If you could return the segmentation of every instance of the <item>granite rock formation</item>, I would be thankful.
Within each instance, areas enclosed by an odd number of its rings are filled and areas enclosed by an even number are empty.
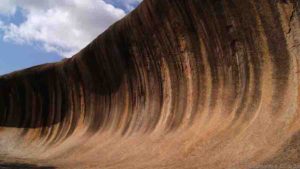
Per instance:
[[[182,169],[265,168],[300,167],[300,116],[300,0],[144,0],[138,8],[121,20],[116,23],[73,57],[56,63],[42,65],[5,75],[0,78],[0,164],[22,164],[30,166],[52,166],[49,168],[141,169]]]

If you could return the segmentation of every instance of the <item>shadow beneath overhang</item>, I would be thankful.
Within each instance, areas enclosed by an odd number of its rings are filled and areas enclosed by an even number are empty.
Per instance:
[[[0,169],[55,169],[55,167],[49,166],[39,166],[31,164],[17,163],[1,163],[0,161]]]

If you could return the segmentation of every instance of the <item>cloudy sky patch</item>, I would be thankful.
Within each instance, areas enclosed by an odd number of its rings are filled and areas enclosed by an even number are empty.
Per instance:
[[[109,26],[123,17],[137,6],[142,0],[0,0],[0,62],[0,75],[40,64],[58,61],[64,58],[70,57],[76,53],[109,27]]]
[[[7,16],[12,16],[16,13],[16,9],[22,10],[21,11],[25,20],[18,25],[13,23],[8,23],[0,25],[0,28],[3,32],[3,40],[7,42],[11,42],[22,45],[23,44],[32,44],[39,42],[43,49],[48,52],[54,52],[64,57],[70,57],[84,47],[98,35],[104,31],[112,24],[123,17],[137,5],[140,0],[122,0],[118,1],[106,0],[55,0],[2,0],[0,7],[0,14]]]

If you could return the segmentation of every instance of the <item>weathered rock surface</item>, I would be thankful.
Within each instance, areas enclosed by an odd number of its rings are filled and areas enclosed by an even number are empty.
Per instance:
[[[103,168],[130,169],[134,168],[185,169],[203,168],[210,169],[233,168],[300,168],[300,145],[299,141],[300,117],[300,77],[300,2],[296,0],[145,0],[136,10],[112,26],[72,58],[56,63],[43,65],[16,72],[0,77],[0,166],[25,166],[35,168],[46,166],[61,168]]]

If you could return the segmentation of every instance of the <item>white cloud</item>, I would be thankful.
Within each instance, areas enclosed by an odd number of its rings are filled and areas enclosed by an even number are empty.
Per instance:
[[[130,11],[134,9],[136,5],[142,1],[143,0],[104,0],[104,1],[114,5],[123,9],[126,11]]]
[[[0,7],[0,14],[4,15],[8,15],[6,16],[14,14],[16,10],[15,1],[13,0],[1,0]]]
[[[7,0],[7,2],[15,2],[8,5],[0,5],[0,10],[5,9],[1,13],[11,14],[16,11],[10,12],[17,7],[21,8],[26,19],[23,23],[16,25],[12,23],[0,26],[4,33],[3,40],[24,44],[24,43],[33,45],[37,43],[42,44],[43,49],[49,52],[56,52],[65,57],[69,57],[80,50],[101,33],[109,26],[116,21],[126,15],[125,11],[109,4],[102,0]]]

